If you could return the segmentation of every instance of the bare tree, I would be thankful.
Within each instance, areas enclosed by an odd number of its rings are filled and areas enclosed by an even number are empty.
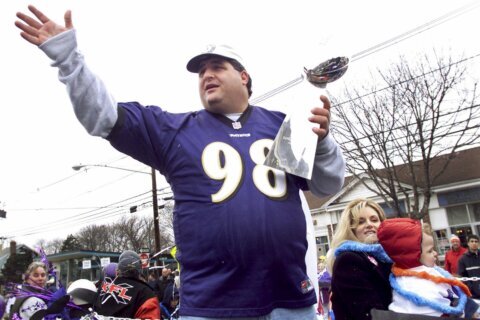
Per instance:
[[[155,246],[155,239],[153,218],[149,217],[134,215],[129,216],[124,216],[119,220],[107,225],[92,225],[82,228],[75,236],[83,249],[97,251],[121,252],[127,249],[137,251],[137,252],[142,248],[148,248],[153,249]],[[159,220],[160,232],[160,242],[162,248],[172,245],[174,243],[173,236],[173,204],[167,202],[161,208]]]
[[[159,217],[160,243],[160,247],[163,248],[170,246],[174,243],[173,238],[173,232],[172,209],[172,205],[167,204],[160,208]],[[139,222],[141,226],[143,239],[143,247],[151,248],[151,249],[155,248],[155,241],[154,220],[149,217],[142,217]]]
[[[143,235],[144,237],[144,247],[151,248],[153,252],[153,248],[155,248],[155,243],[154,226],[154,222],[153,218],[144,216],[140,218],[140,222],[144,231]]]
[[[389,70],[380,74],[385,84],[379,88],[374,85],[360,89],[347,89],[342,102],[334,100],[332,128],[347,158],[347,171],[361,180],[368,189],[377,194],[401,215],[407,215],[417,219],[425,216],[430,203],[432,186],[437,178],[444,172],[452,159],[441,155],[450,154],[473,145],[479,142],[479,123],[480,109],[478,104],[477,83],[467,83],[466,78],[467,67],[463,60],[454,62],[451,58],[436,57],[432,59],[427,56],[411,65],[404,57]],[[367,174],[374,186],[361,179],[361,174]],[[402,200],[406,203],[406,212],[402,212]]]
[[[44,250],[46,254],[55,254],[61,252],[61,248],[65,239],[58,238],[48,241],[44,241],[46,240],[40,239],[37,243],[37,245],[41,246]]]
[[[174,244],[173,223],[173,202],[166,202],[161,209],[159,217],[160,237],[160,243],[162,248],[170,246]]]
[[[52,253],[48,250],[47,249],[47,240],[46,240],[42,238],[37,240],[34,246],[34,248],[38,248],[37,247],[41,248],[46,252],[44,253],[49,254]]]
[[[85,250],[102,251],[107,251],[107,247],[108,239],[107,233],[105,231],[105,225],[90,225],[83,228],[75,235]]]
[[[126,238],[127,242],[127,247],[134,251],[138,252],[144,245],[144,229],[143,231],[142,226],[139,216],[133,215],[128,218],[124,217],[118,222],[118,227],[124,234]]]

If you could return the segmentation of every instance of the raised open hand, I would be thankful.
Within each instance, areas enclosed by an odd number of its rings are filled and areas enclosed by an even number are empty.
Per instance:
[[[19,12],[15,15],[23,21],[15,20],[15,25],[22,30],[21,35],[24,39],[33,44],[39,46],[50,38],[55,36],[63,32],[73,28],[72,19],[70,10],[66,11],[64,16],[65,26],[60,25],[51,20],[35,7],[29,4],[28,9],[35,15],[36,19],[26,14]]]

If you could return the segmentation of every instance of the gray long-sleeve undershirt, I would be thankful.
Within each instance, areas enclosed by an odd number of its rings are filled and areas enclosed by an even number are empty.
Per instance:
[[[62,33],[44,42],[39,48],[46,53],[49,58],[53,60],[52,66],[59,68],[59,80],[65,84],[72,103],[75,114],[88,133],[94,136],[107,137],[114,126],[118,118],[116,102],[106,88],[102,80],[94,74],[92,72],[85,63],[83,55],[77,49],[77,44],[75,30],[73,29]]]

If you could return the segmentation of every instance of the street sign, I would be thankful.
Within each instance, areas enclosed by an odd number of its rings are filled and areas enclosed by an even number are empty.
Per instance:
[[[105,257],[107,258],[102,258],[100,259],[101,263],[102,268],[103,267],[108,265],[109,263],[110,265],[110,257]]]
[[[141,263],[142,268],[148,268],[149,264],[149,253],[140,253],[140,257]]]
[[[91,269],[91,261],[89,260],[83,260],[82,263],[82,269]]]
[[[150,251],[150,249],[148,248],[141,248],[139,251],[139,253],[149,253]]]

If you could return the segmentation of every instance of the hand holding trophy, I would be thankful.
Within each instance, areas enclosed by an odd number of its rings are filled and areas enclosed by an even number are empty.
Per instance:
[[[316,148],[318,140],[318,136],[311,131],[311,124],[308,120],[308,111],[303,109],[299,112],[292,112],[286,116],[282,124],[264,163],[267,166],[287,172],[307,179],[311,179]],[[327,84],[337,80],[343,76],[348,68],[349,58],[345,57],[337,57],[326,60],[312,69],[304,68],[304,76],[302,73],[302,80],[307,79],[309,83],[318,88],[325,89]]]

